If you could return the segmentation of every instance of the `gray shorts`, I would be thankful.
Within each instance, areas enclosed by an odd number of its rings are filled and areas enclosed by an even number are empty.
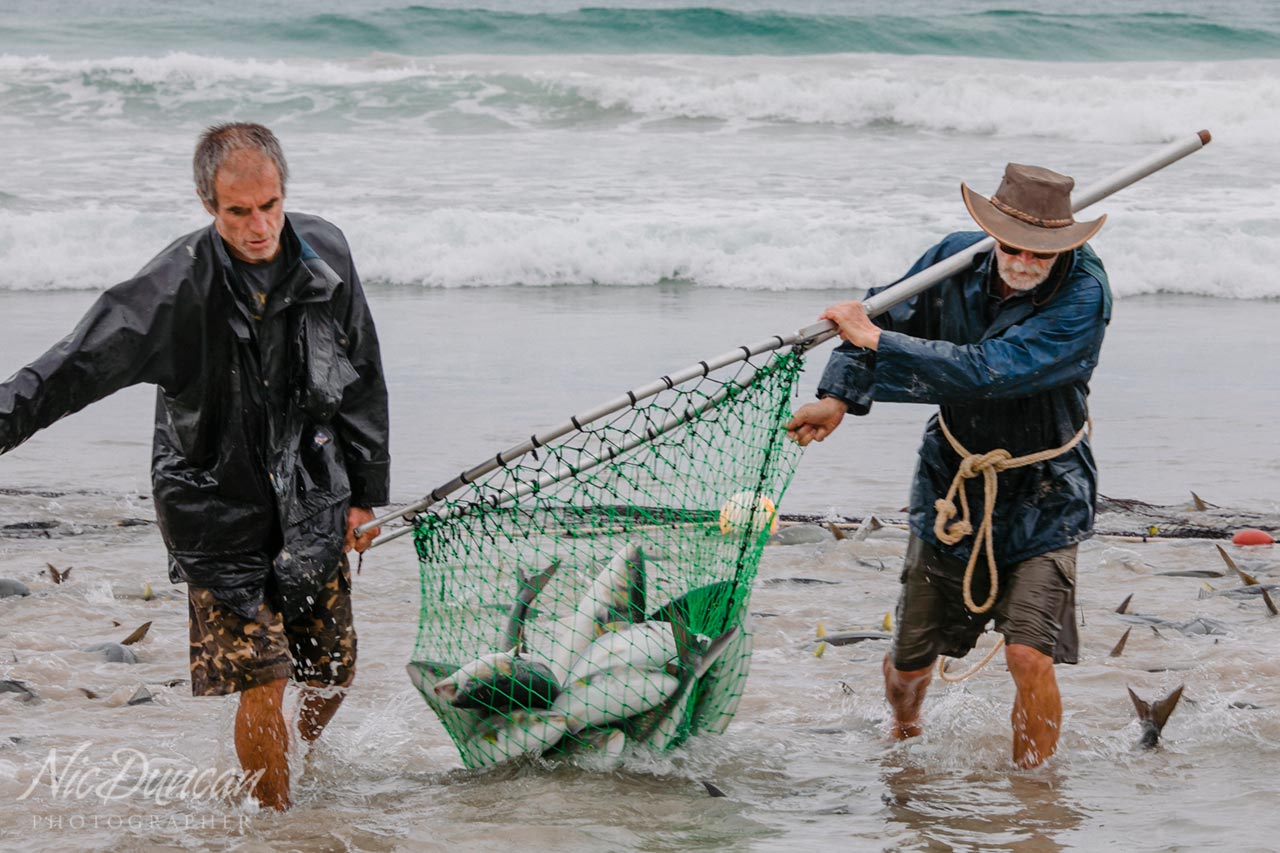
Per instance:
[[[980,615],[969,612],[963,601],[962,584],[966,563],[912,535],[906,555],[896,613],[892,658],[894,667],[905,672],[930,667],[938,655],[962,658],[974,647],[989,620],[994,619],[996,631],[1004,635],[1007,644],[1024,644],[1052,657],[1055,663],[1077,663],[1079,642],[1075,613],[1076,545],[1034,556],[1000,573],[997,602],[989,612]],[[980,557],[975,570],[971,593],[975,602],[984,602],[990,593],[985,557]]]

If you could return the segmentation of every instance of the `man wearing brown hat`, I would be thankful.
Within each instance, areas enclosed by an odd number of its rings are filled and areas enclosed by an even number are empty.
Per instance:
[[[1073,179],[1039,167],[1009,164],[997,192],[989,200],[962,185],[963,201],[983,232],[953,233],[923,255],[907,275],[912,275],[991,236],[996,248],[976,255],[962,271],[872,320],[857,300],[833,305],[820,316],[837,324],[844,343],[833,352],[818,388],[819,400],[798,410],[789,425],[791,437],[802,445],[825,439],[849,412],[866,416],[873,401],[928,403],[939,407],[926,428],[910,499],[911,536],[903,572],[893,647],[884,662],[886,694],[895,718],[890,733],[900,740],[920,734],[920,710],[937,656],[962,657],[972,649],[990,618],[1006,642],[1005,657],[1017,690],[1012,713],[1014,762],[1021,767],[1037,766],[1055,752],[1062,712],[1053,664],[1077,662],[1074,592],[1077,543],[1091,535],[1096,499],[1096,470],[1087,435],[1087,384],[1098,358],[1111,303],[1106,272],[1087,243],[1106,218],[1076,223],[1069,203]]]

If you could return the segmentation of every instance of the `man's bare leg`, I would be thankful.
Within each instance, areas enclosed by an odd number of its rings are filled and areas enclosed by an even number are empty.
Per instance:
[[[1036,767],[1055,753],[1059,736],[1062,714],[1061,698],[1054,673],[1052,658],[1026,645],[1010,644],[1005,650],[1007,664],[1017,689],[1011,717],[1013,736],[1013,759],[1016,765],[1023,768]]]
[[[308,682],[308,687],[316,689],[304,691],[297,723],[299,734],[303,741],[309,744],[317,740],[338,709],[345,697],[346,687],[336,687],[318,682]]]
[[[894,714],[894,722],[889,732],[890,736],[898,740],[903,740],[920,735],[922,731],[919,721],[921,708],[932,676],[932,666],[912,671],[901,671],[893,667],[890,656],[886,654],[882,665],[885,681],[885,694]]]
[[[251,793],[262,806],[284,811],[289,808],[289,768],[287,758],[289,735],[282,711],[283,696],[287,679],[278,679],[267,684],[247,689],[241,692],[235,724],[235,747],[247,778],[257,778]]]

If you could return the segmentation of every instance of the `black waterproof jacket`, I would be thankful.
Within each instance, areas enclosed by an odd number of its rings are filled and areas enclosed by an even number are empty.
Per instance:
[[[253,320],[235,290],[233,265],[213,225],[176,240],[132,278],[104,292],[69,336],[0,386],[0,453],[12,449],[38,430],[126,386],[145,382],[158,385],[152,473],[157,519],[170,556],[170,580],[212,589],[218,599],[248,618],[268,593],[288,618],[300,614],[337,568],[345,536],[347,507],[382,505],[388,501],[389,473],[387,399],[375,329],[344,237],[339,229],[318,217],[289,213],[281,241],[285,259],[284,277],[272,290],[261,321]]]
[[[1107,276],[1096,254],[1087,245],[1061,257],[1047,281],[1031,291],[1001,300],[988,292],[994,253],[979,254],[968,268],[874,319],[883,330],[877,352],[842,344],[833,352],[819,386],[819,395],[840,397],[855,415],[866,415],[873,401],[937,404],[954,436],[972,454],[1005,448],[1016,457],[1065,445],[1080,429],[1087,419],[1088,381],[1097,362],[1112,303]],[[1061,457],[1001,473],[993,518],[995,554],[1002,570],[1030,557],[1075,543],[1091,535],[1097,495],[1097,473],[1088,438]],[[913,534],[967,562],[974,541],[971,536],[953,547],[940,543],[934,535],[935,501],[945,496],[961,462],[932,417],[927,423],[910,499],[910,524]],[[974,244],[987,236],[979,231],[952,234],[931,249],[908,271],[909,276]],[[982,478],[966,481],[976,529],[983,506]]]

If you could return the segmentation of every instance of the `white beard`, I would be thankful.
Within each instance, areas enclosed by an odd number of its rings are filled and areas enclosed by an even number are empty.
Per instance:
[[[1021,292],[1033,289],[1047,279],[1057,258],[1024,262],[1020,256],[1010,256],[997,249],[997,266],[1000,277],[1009,288]]]

